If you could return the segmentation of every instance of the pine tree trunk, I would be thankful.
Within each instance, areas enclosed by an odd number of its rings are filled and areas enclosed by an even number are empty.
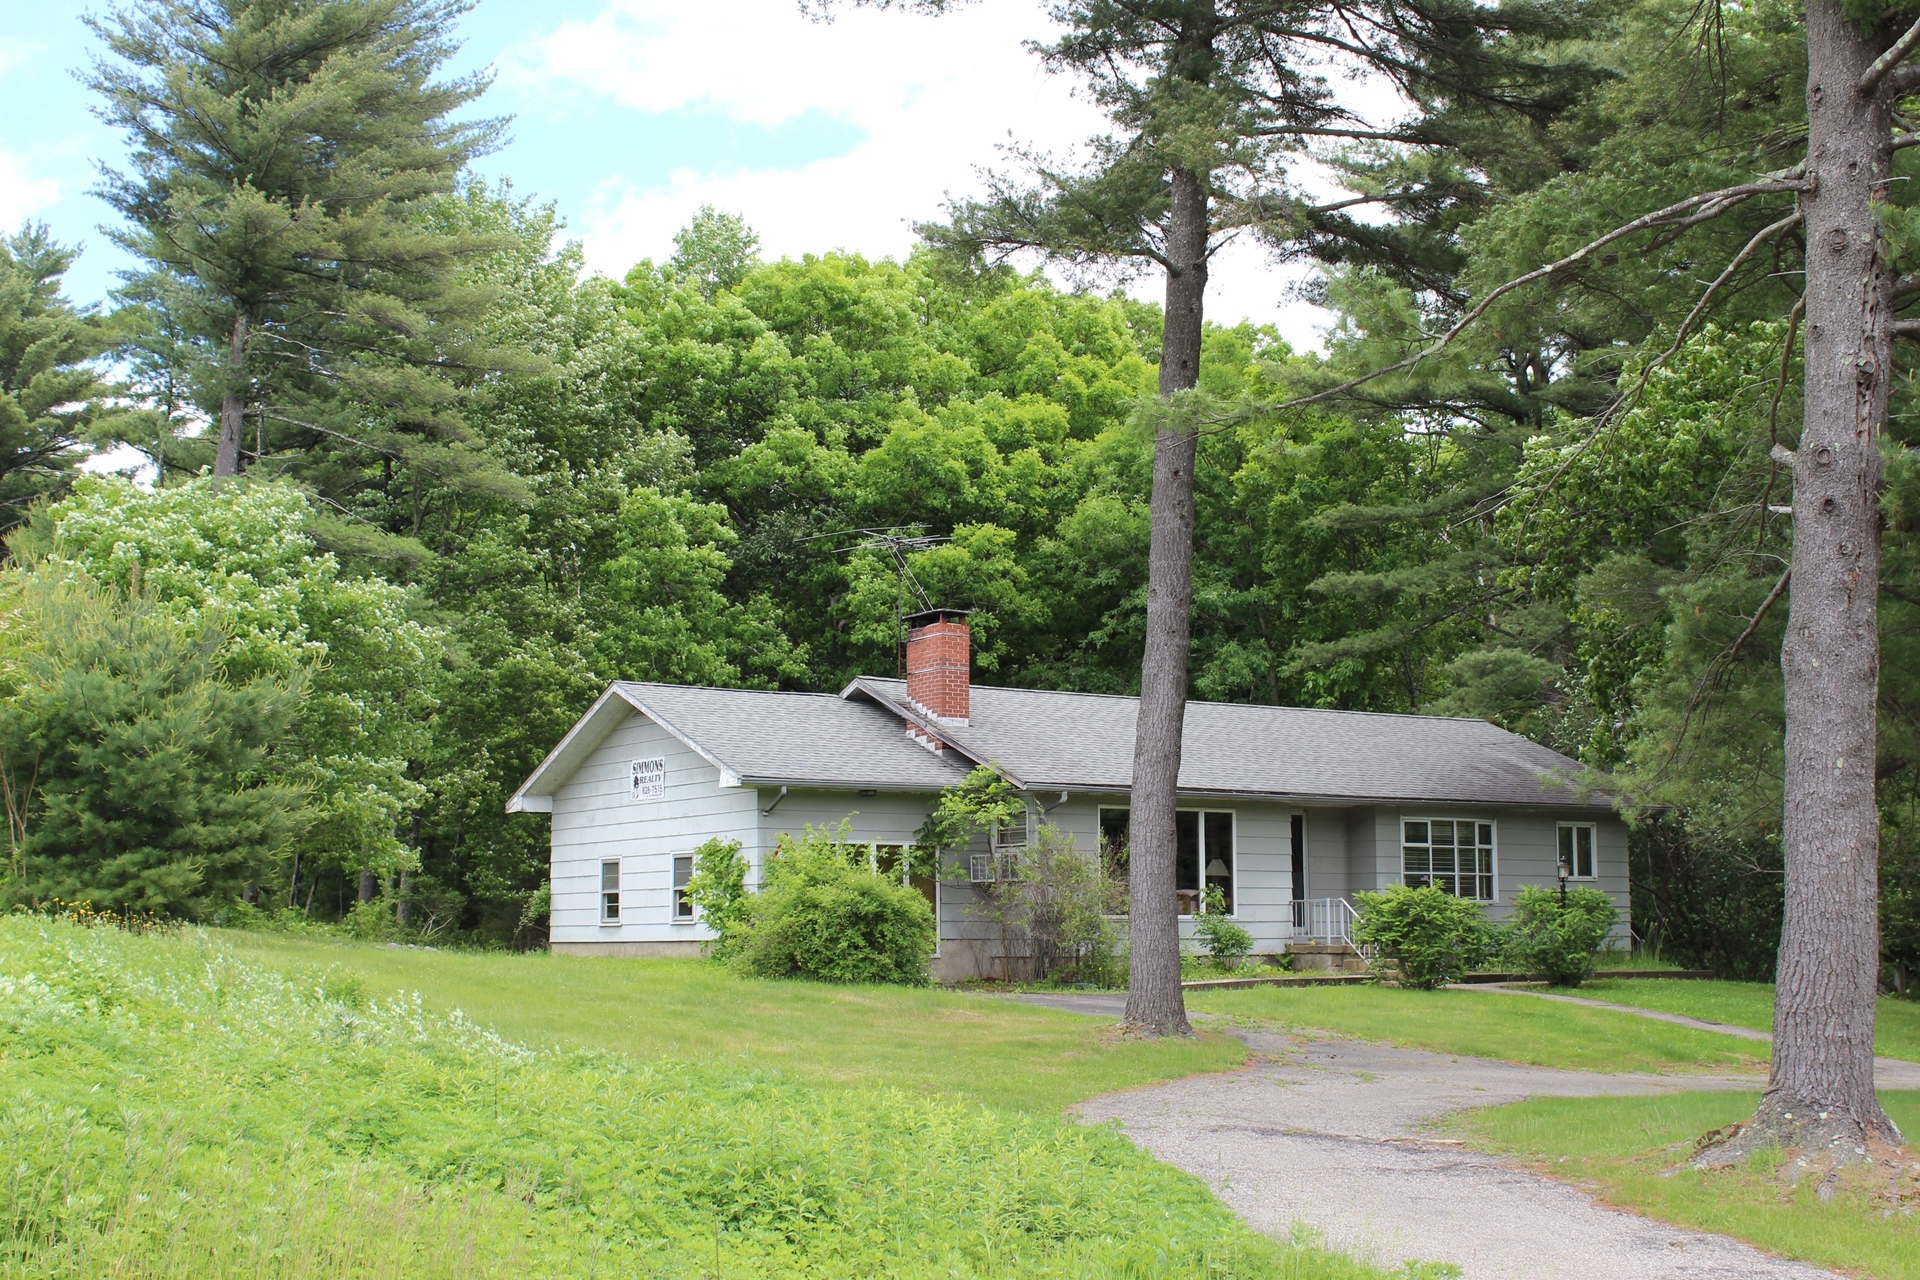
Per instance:
[[[359,874],[357,892],[357,902],[361,904],[372,902],[377,898],[379,886],[378,878],[373,871],[363,869]]]
[[[1147,615],[1133,772],[1129,837],[1130,971],[1124,1026],[1149,1035],[1191,1035],[1181,990],[1178,921],[1175,887],[1177,785],[1181,759],[1189,658],[1197,439],[1190,425],[1169,417],[1155,434]],[[1167,287],[1159,386],[1163,397],[1195,386],[1198,378],[1209,233],[1206,192],[1199,175],[1175,170],[1167,235]]]
[[[397,876],[396,905],[396,923],[403,928],[408,926],[412,923],[411,880],[410,873],[402,872]]]
[[[249,324],[247,313],[243,310],[236,313],[230,338],[229,360],[225,373],[214,474],[218,476],[237,476],[239,472],[240,443],[244,422],[245,404],[243,395],[245,372],[245,350]]]
[[[1805,422],[1793,465],[1793,555],[1789,618],[1782,650],[1786,718],[1784,800],[1785,910],[1780,943],[1770,1082],[1753,1122],[1709,1156],[1709,1163],[1727,1163],[1759,1145],[1782,1145],[1845,1162],[1864,1158],[1866,1139],[1899,1140],[1875,1094],[1873,1050],[1879,959],[1877,893],[1879,817],[1875,798],[1881,464],[1878,447],[1888,408],[1892,307],[1890,275],[1883,268],[1872,201],[1885,198],[1892,163],[1886,102],[1856,86],[1889,41],[1854,28],[1838,0],[1809,0],[1808,174],[1818,185],[1802,198],[1806,222]]]

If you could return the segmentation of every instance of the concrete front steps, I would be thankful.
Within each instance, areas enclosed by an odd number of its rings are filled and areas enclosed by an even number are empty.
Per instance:
[[[1286,945],[1285,956],[1292,957],[1291,971],[1297,974],[1366,974],[1370,972],[1368,962],[1352,944],[1334,942],[1291,942]]]

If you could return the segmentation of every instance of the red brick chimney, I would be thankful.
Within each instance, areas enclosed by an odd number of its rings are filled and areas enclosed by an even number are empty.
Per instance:
[[[965,723],[970,713],[970,629],[965,610],[936,609],[906,618],[909,629],[906,647],[907,697],[936,719]]]

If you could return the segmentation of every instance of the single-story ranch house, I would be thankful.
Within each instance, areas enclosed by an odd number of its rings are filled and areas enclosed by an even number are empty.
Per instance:
[[[1054,825],[1092,857],[1103,839],[1125,841],[1137,699],[970,685],[970,634],[963,613],[936,611],[910,619],[906,679],[857,678],[837,696],[617,682],[602,695],[509,800],[508,811],[551,813],[552,947],[558,953],[636,955],[694,954],[710,935],[684,894],[694,849],[713,836],[740,841],[757,872],[780,834],[849,822],[852,838],[895,866],[941,792],[988,763],[1028,797],[1028,829],[984,836],[976,849],[947,852],[941,875],[918,882],[939,919],[938,976],[949,981],[1002,971],[996,932],[972,917],[978,889],[1040,822]],[[1195,702],[1186,709],[1177,881],[1185,934],[1208,886],[1218,886],[1262,954],[1342,937],[1355,890],[1436,883],[1503,916],[1522,885],[1593,884],[1627,907],[1627,832],[1605,799],[1569,786],[1576,762],[1481,720]]]

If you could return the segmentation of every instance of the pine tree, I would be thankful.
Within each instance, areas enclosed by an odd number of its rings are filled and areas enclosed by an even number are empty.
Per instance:
[[[244,458],[286,453],[323,487],[343,487],[375,457],[449,481],[487,485],[490,469],[463,445],[459,385],[512,360],[474,340],[468,329],[492,295],[461,280],[462,265],[498,246],[492,239],[439,232],[421,216],[424,203],[453,189],[463,165],[498,142],[502,122],[449,120],[485,90],[485,76],[434,79],[455,48],[452,31],[468,0],[147,0],[90,22],[109,52],[95,61],[88,84],[102,97],[98,112],[133,144],[129,172],[109,172],[102,193],[130,224],[114,238],[152,267],[182,284],[180,315],[198,339],[202,409],[218,422],[215,475],[238,475]]]
[[[956,206],[950,226],[922,228],[928,239],[975,256],[1031,250],[1078,269],[1161,270],[1166,284],[1154,453],[1146,628],[1133,774],[1131,837],[1131,966],[1126,1024],[1150,1034],[1189,1034],[1180,991],[1174,876],[1176,806],[1191,637],[1196,460],[1201,416],[1188,395],[1198,382],[1209,262],[1227,238],[1254,233],[1279,246],[1296,246],[1342,226],[1327,219],[1358,205],[1388,205],[1410,197],[1400,189],[1322,205],[1306,199],[1288,175],[1288,165],[1318,142],[1427,144],[1420,121],[1449,109],[1548,120],[1594,75],[1579,63],[1536,58],[1528,42],[1568,30],[1579,9],[1515,4],[1495,8],[1458,0],[1074,0],[1051,10],[1068,32],[1039,53],[1050,70],[1078,75],[1116,128],[1091,142],[1089,163],[1077,170],[1027,152],[1027,174],[996,179],[987,199]],[[1418,119],[1406,128],[1379,131],[1339,103],[1327,79],[1337,59],[1384,72],[1416,102]],[[924,0],[913,8],[943,10],[943,0]]]
[[[103,416],[102,399],[109,392],[89,363],[109,345],[111,335],[92,317],[74,308],[60,293],[61,279],[77,253],[54,243],[43,226],[30,225],[11,237],[0,237],[0,510],[7,525],[23,517],[30,500],[58,486],[82,455],[77,448]]]
[[[291,723],[300,703],[299,685],[264,675],[239,684],[223,676],[218,628],[192,632],[144,597],[28,575],[7,584],[26,625],[10,643],[4,675],[8,696],[0,702],[0,769],[13,827],[11,896],[19,900],[91,901],[97,908],[196,916],[267,876],[277,856],[307,819],[300,791],[272,780],[267,754]]]

